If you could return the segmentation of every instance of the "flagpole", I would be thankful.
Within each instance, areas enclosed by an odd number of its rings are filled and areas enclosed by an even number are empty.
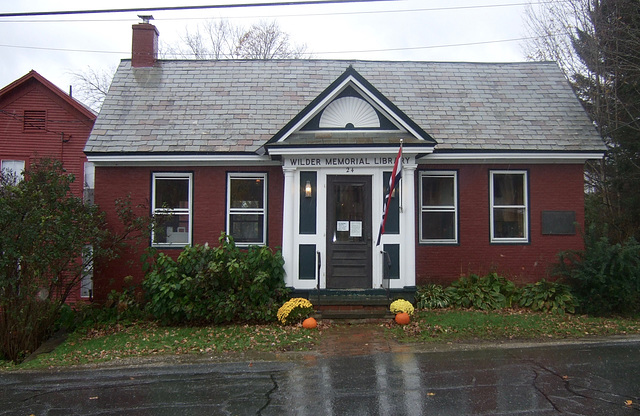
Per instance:
[[[399,206],[399,213],[403,213],[403,204],[402,206],[403,198],[402,199],[403,194],[402,189],[404,188],[403,184],[400,184],[400,189],[398,190]],[[403,158],[403,138],[400,138],[400,158]],[[404,163],[400,166],[403,168]]]
[[[401,192],[395,189],[402,184],[399,183],[402,176],[402,172],[403,168],[402,164],[402,138],[401,140],[400,147],[397,154],[391,175],[389,179],[389,187],[384,199],[383,210],[376,246],[380,245],[382,235],[384,231],[387,214],[393,195],[397,194],[399,205],[399,212],[401,212]]]

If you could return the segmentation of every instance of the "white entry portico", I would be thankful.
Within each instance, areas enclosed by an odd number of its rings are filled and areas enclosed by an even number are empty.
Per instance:
[[[415,260],[415,175],[417,158],[432,153],[436,142],[354,69],[350,67],[264,146],[272,157],[281,158],[284,174],[283,217],[283,236],[282,245],[287,285],[296,289],[399,289],[416,286]],[[384,234],[377,244],[385,197],[399,148],[403,142],[402,179],[389,204]]]
[[[285,260],[286,284],[297,289],[330,288],[367,289],[384,287],[399,288],[415,285],[415,202],[414,198],[415,154],[404,152],[403,157],[403,178],[395,195],[397,209],[390,212],[392,226],[383,235],[379,246],[376,245],[383,208],[383,200],[397,152],[387,147],[378,149],[337,148],[317,149],[312,157],[308,151],[302,152],[286,151],[282,153],[285,182],[284,193],[283,254]],[[342,240],[347,248],[345,255],[350,257],[354,252],[349,249],[360,243],[366,251],[364,261],[371,264],[360,264],[353,258],[349,258],[344,269],[337,270],[340,254],[332,246]],[[354,192],[342,200],[336,198],[335,181],[348,193],[351,182],[356,186],[364,180],[371,185],[367,192]],[[340,207],[336,210],[336,204],[360,207],[370,211],[360,217],[351,210]],[[349,267],[356,268],[352,274],[367,273],[366,278],[353,281],[350,276],[344,277],[336,274],[348,273]],[[390,276],[385,267],[395,271]]]

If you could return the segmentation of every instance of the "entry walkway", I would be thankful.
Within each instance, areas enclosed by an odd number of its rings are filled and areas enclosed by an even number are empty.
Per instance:
[[[389,337],[385,336],[385,323],[391,321],[381,321],[374,323],[333,323],[326,327],[320,341],[314,349],[317,354],[328,356],[354,356],[369,355],[378,353],[405,352],[409,351],[409,347],[399,343]]]

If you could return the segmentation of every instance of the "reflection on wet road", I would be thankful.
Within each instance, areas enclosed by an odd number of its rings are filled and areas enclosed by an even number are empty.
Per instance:
[[[203,361],[186,364],[30,372],[0,373],[0,415],[113,415],[117,414],[160,415],[188,414],[197,415],[420,415],[603,414],[639,414],[640,376],[640,341],[620,341],[587,345],[542,346],[530,348],[492,348],[468,351],[417,352],[384,347],[384,341],[370,352],[361,354],[345,351],[281,354],[265,361],[222,363]]]

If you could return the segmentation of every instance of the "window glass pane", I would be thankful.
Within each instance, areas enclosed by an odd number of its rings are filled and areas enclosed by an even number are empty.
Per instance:
[[[189,244],[189,214],[156,214],[155,218],[158,223],[154,230],[154,243],[179,244]]]
[[[173,178],[156,178],[155,209],[168,208],[189,208],[188,204],[189,190],[189,179],[185,178],[181,178],[177,179]]]
[[[264,217],[262,214],[230,214],[230,231],[236,243],[263,243]]]
[[[86,246],[84,251],[82,255],[84,268],[83,268],[81,282],[81,289],[80,296],[84,298],[92,297],[93,291],[93,260],[92,258],[93,250],[92,246]]]
[[[455,212],[424,212],[422,215],[422,238],[432,240],[451,240],[455,239]]]
[[[231,208],[264,208],[264,203],[263,193],[264,191],[264,178],[232,178],[231,183],[230,198]]]
[[[365,210],[365,186],[358,184],[334,184],[335,198],[335,215],[336,223],[331,225],[334,227],[334,241],[345,242],[359,242],[364,241],[364,237],[361,232],[352,229],[352,225],[360,228],[365,217],[364,208]]]
[[[422,202],[423,206],[453,206],[455,201],[454,196],[454,179],[451,177],[422,177]]]
[[[525,209],[521,208],[494,208],[494,238],[525,238]]]
[[[84,165],[84,188],[94,189],[95,185],[95,166],[93,162],[85,162]]]
[[[524,174],[493,174],[494,185],[494,205],[524,205]]]
[[[21,160],[2,160],[1,165],[2,174],[6,175],[12,179],[14,184],[20,182],[23,178],[23,172],[25,168],[25,162]]]

